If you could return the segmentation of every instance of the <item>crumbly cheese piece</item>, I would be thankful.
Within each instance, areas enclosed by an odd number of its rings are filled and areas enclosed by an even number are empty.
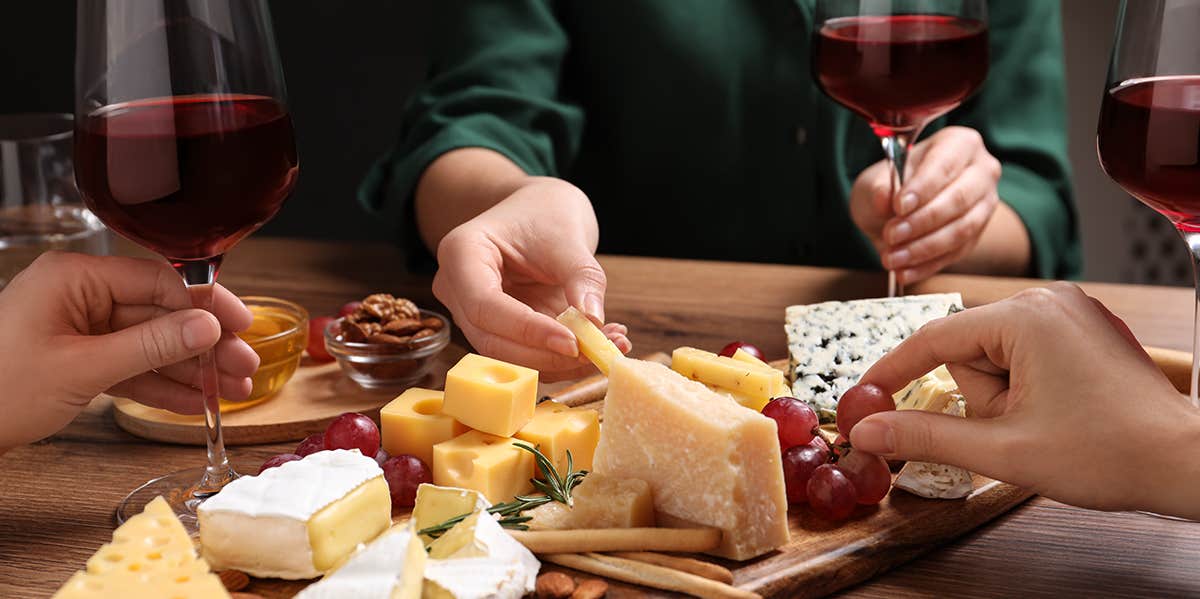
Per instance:
[[[571,330],[575,336],[581,353],[591,361],[603,373],[607,376],[612,361],[616,357],[622,355],[620,351],[589,318],[573,307],[569,307],[555,319]]]
[[[701,525],[723,530],[722,544],[713,554],[744,561],[788,543],[787,506],[776,425],[773,420],[752,411],[659,364],[620,357],[613,362],[605,404],[605,419],[594,463],[596,472],[613,477],[642,479],[650,484],[659,523],[670,526]]]
[[[587,475],[584,479],[572,492],[572,506],[554,502],[541,505],[523,514],[532,518],[527,524],[531,530],[554,530],[651,527],[655,524],[653,495],[649,484],[643,480],[628,478],[616,478],[593,472]]]
[[[785,329],[788,337],[789,367],[793,396],[810,403],[825,422],[831,420],[836,413],[837,400],[875,361],[929,321],[963,309],[961,297],[959,293],[948,293],[801,305],[787,307]]]
[[[208,564],[197,555],[190,537],[163,497],[157,497],[147,505],[142,513],[135,515],[113,532],[112,542],[104,545],[88,560],[85,570],[75,573],[52,598],[55,599],[102,599],[116,597],[127,599],[155,599],[166,597],[181,599],[228,599],[229,595],[218,577],[210,571]]]
[[[352,597],[356,599],[420,599],[423,586],[424,571],[427,557],[424,545],[416,535],[413,520],[409,520],[408,525],[396,525],[367,545],[363,546],[342,565],[319,581],[309,586],[296,595],[296,599],[342,599]]]
[[[919,410],[941,412],[947,408],[951,402],[962,399],[957,383],[953,379],[946,367],[942,365],[912,382],[893,396],[897,410]]]
[[[896,487],[922,497],[934,499],[956,499],[969,496],[973,489],[972,474],[965,469],[954,466],[910,461],[905,464],[898,474],[893,484]],[[949,415],[960,417],[966,417],[966,402],[959,396],[947,403],[940,411]]]
[[[423,598],[430,599],[450,598],[457,599],[517,599],[534,590],[540,564],[531,552],[505,532],[493,516],[481,510],[458,523],[429,546],[429,561],[426,566]]]
[[[258,577],[293,579],[315,578],[341,561],[361,543],[369,541],[391,525],[391,496],[381,469],[374,459],[362,456],[357,450],[322,451],[268,470],[257,476],[244,476],[227,485],[220,493],[202,503],[198,511],[201,544],[205,558],[217,569],[237,569]]]

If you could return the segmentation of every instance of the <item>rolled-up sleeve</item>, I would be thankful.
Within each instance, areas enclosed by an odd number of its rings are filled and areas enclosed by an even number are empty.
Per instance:
[[[549,3],[543,0],[443,0],[436,3],[432,37],[434,47],[426,80],[404,109],[399,139],[393,148],[371,168],[359,190],[359,201],[369,210],[396,226],[410,265],[426,264],[430,257],[417,235],[412,198],[419,179],[429,164],[447,151],[467,147],[487,148],[503,154],[531,175],[560,176],[568,167],[578,151],[583,125],[583,113],[577,106],[558,100],[560,72],[569,42]]]

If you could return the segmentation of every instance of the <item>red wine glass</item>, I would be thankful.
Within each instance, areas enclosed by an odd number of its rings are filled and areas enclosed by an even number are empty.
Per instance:
[[[77,4],[75,179],[87,206],[112,230],[164,256],[181,276],[197,308],[212,309],[212,289],[223,255],[236,243],[272,218],[292,191],[299,170],[283,79],[265,0],[89,0]],[[162,494],[189,528],[195,529],[195,507],[237,476],[227,460],[221,429],[218,378],[213,351],[200,356],[201,383],[196,395],[204,404],[208,466],[176,472],[150,481],[128,495],[117,510],[118,522],[136,514],[153,498]]]
[[[814,78],[825,94],[869,122],[891,164],[893,195],[899,192],[904,182],[907,152],[928,123],[956,108],[982,85],[987,75],[989,56],[986,0],[893,0],[875,3],[858,0],[817,0],[812,58]],[[888,272],[888,297],[904,294],[892,271]]]

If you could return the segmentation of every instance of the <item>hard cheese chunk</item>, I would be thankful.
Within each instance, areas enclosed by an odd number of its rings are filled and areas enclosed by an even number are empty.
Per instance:
[[[219,578],[209,570],[208,564],[197,556],[191,539],[163,497],[157,497],[146,506],[143,512],[131,518],[112,533],[112,542],[103,546],[88,560],[86,570],[74,574],[53,597],[57,599],[97,599],[119,597],[126,599],[211,599],[230,598]]]
[[[605,402],[605,420],[594,464],[596,472],[614,477],[646,480],[651,486],[659,523],[671,526],[689,524],[716,527],[723,531],[722,544],[713,554],[742,561],[772,550],[788,542],[787,508],[777,431],[773,420],[746,409],[671,370],[654,363],[622,358],[614,361]]]
[[[620,351],[589,318],[573,307],[569,307],[558,316],[557,320],[568,328],[575,335],[580,351],[603,373],[607,375],[613,360],[617,357],[622,355]]]
[[[356,599],[421,599],[425,566],[427,557],[424,545],[417,537],[411,519],[408,524],[395,526],[351,556],[345,563],[318,582],[308,586],[295,599],[342,599],[352,597]]]
[[[534,467],[534,459],[532,454],[515,446],[512,438],[500,437],[477,431],[471,431],[453,439],[436,445],[433,449],[433,480],[435,485],[457,487],[478,491],[490,502],[497,503],[511,500],[514,496],[531,490],[530,475]]]
[[[752,355],[748,352],[741,348],[737,348],[731,358],[740,361],[750,364],[757,365],[764,368],[774,368],[765,362]]]
[[[426,599],[450,598],[459,599],[478,598],[517,599],[533,591],[540,564],[531,552],[505,532],[492,515],[478,511],[453,527],[430,545],[424,593]]]
[[[754,363],[728,357],[689,347],[680,347],[673,352],[671,368],[689,378],[724,390],[740,398],[744,398],[751,408],[758,405],[758,410],[773,398],[789,394],[786,378],[783,373],[760,362]]]
[[[487,509],[490,505],[480,492],[466,489],[425,484],[420,484],[417,491],[412,517],[416,531],[440,524],[457,516]],[[434,539],[422,535],[422,540],[427,544]]]
[[[810,404],[827,423],[835,418],[838,399],[847,389],[855,384],[873,363],[929,321],[963,309],[961,295],[952,293],[823,303],[787,307],[785,329],[788,337],[789,359],[789,376],[792,382],[792,395]]]
[[[468,427],[442,412],[444,392],[413,387],[408,389],[381,409],[380,414],[382,429],[382,446],[389,455],[411,454],[428,464],[432,462],[432,445],[449,440],[468,431]]]
[[[524,441],[536,447],[549,458],[562,475],[567,475],[567,451],[570,451],[574,468],[588,470],[592,469],[593,457],[600,433],[599,414],[596,410],[572,408],[553,401],[545,401],[537,406],[532,420],[516,434],[516,438]],[[531,476],[540,477],[540,472],[533,470]]]
[[[356,450],[332,450],[319,452],[265,471],[257,476],[244,476],[227,485],[220,493],[202,503],[198,511],[201,542],[205,558],[217,569],[237,569],[259,577],[301,579],[317,577],[345,558],[361,543],[368,542],[391,525],[391,503],[389,490],[382,471],[373,458],[364,457]]]
[[[475,354],[468,354],[447,372],[442,412],[468,427],[497,436],[510,437],[528,423],[533,415],[536,400],[538,377],[537,371]]]
[[[649,484],[645,480],[616,478],[592,472],[572,492],[573,506],[569,507],[561,503],[555,502],[544,504],[523,514],[532,518],[527,524],[531,530],[555,530],[654,527],[655,522],[653,494]]]

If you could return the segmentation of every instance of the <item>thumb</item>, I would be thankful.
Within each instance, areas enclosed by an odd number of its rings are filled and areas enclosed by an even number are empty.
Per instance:
[[[214,346],[221,337],[221,328],[215,316],[205,310],[188,309],[170,313],[109,334],[82,338],[77,347],[79,363],[89,364],[99,387],[106,389],[128,379],[151,370],[180,362],[198,355]]]
[[[598,324],[605,323],[604,302],[607,282],[605,273],[593,255],[584,249],[573,255],[558,255],[555,275],[563,286],[566,299],[569,305],[574,306],[590,317]]]
[[[1006,458],[998,451],[1001,446],[997,441],[997,427],[994,421],[964,418],[915,410],[901,410],[872,414],[857,424],[849,433],[852,447],[890,459],[909,460],[959,466],[975,472],[995,472],[996,460],[1003,462]]]

